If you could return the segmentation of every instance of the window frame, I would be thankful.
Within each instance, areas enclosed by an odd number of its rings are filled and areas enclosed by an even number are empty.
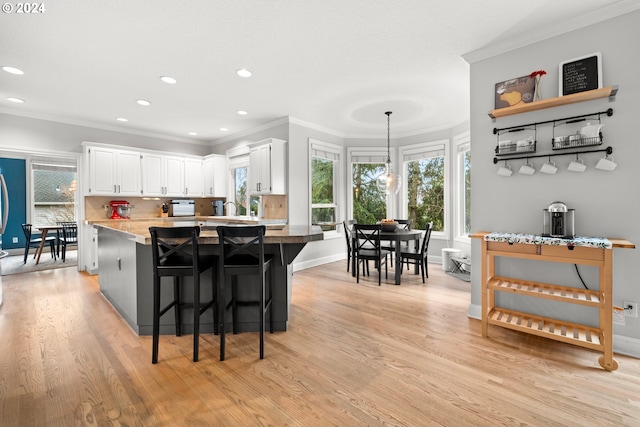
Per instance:
[[[312,222],[314,208],[320,208],[333,207],[335,212],[334,217],[335,226],[331,229],[323,232],[326,237],[330,237],[341,233],[341,225],[345,218],[345,209],[341,209],[341,205],[340,201],[344,200],[344,180],[343,173],[344,169],[343,154],[344,147],[339,145],[311,138],[308,138],[308,186],[309,202],[308,221],[311,226]],[[312,162],[314,157],[333,161],[333,204],[312,204]]]
[[[455,231],[455,240],[465,243],[470,243],[470,239],[467,233],[465,233],[465,199],[464,158],[464,153],[470,152],[470,132],[468,131],[454,137],[453,142],[456,152],[456,156],[454,164],[455,188]]]
[[[353,163],[386,163],[387,157],[387,151],[385,147],[376,148],[356,147],[347,147],[347,157],[348,161],[346,166],[347,168],[348,181],[346,187],[348,189],[347,196],[347,207],[346,211],[350,219],[354,217],[353,206]],[[387,217],[391,218],[394,217],[395,207],[395,195],[386,195],[386,202]],[[391,146],[391,158],[396,160],[395,152],[395,148]],[[396,170],[396,166],[392,161],[391,166]],[[359,161],[361,160],[367,159],[369,161]]]
[[[450,186],[450,167],[449,163],[450,155],[450,139],[441,139],[437,140],[424,142],[399,147],[399,153],[398,158],[402,163],[402,167],[403,185],[401,189],[400,206],[399,210],[400,216],[404,218],[408,216],[408,186],[406,182],[408,175],[408,162],[417,160],[430,158],[435,156],[429,156],[406,159],[408,157],[414,157],[419,154],[439,151],[443,151],[444,163],[444,228],[441,232],[433,230],[431,237],[437,239],[450,239],[451,231],[450,219],[451,205],[449,190]]]

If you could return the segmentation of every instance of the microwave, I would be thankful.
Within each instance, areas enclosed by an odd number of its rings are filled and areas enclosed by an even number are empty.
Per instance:
[[[186,216],[195,216],[195,200],[171,200],[169,203],[169,216],[173,217]]]

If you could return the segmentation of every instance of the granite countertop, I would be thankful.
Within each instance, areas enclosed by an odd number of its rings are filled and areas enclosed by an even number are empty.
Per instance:
[[[151,244],[149,227],[164,227],[195,226],[206,217],[196,217],[200,219],[192,217],[173,217],[171,218],[162,218],[130,220],[121,220],[87,221],[87,223],[97,227],[106,229],[122,233],[124,237],[142,244]],[[316,226],[296,225],[288,225],[275,229],[268,228],[265,237],[265,243],[305,243],[319,240],[323,240],[323,233],[320,227]],[[201,226],[200,243],[205,244],[218,244],[218,237],[214,226]],[[254,224],[258,221],[252,222],[245,222],[245,224]],[[223,217],[211,217],[214,218],[225,218]]]

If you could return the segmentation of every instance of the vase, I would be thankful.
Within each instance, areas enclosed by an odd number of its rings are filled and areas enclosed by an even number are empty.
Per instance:
[[[540,82],[541,78],[540,74],[535,77],[535,83],[534,98],[533,100],[534,102],[543,100],[542,99],[541,94]]]

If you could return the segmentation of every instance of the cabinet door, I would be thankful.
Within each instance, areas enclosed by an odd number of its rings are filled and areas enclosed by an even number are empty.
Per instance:
[[[255,148],[250,151],[250,182],[251,184],[250,189],[251,194],[268,194],[270,191],[270,144],[266,144]]]
[[[221,155],[213,157],[214,163],[214,167],[213,171],[214,175],[214,190],[213,195],[217,197],[227,197],[227,178],[228,174],[226,160],[226,156]]]
[[[140,154],[136,152],[119,151],[117,154],[117,191],[119,195],[128,196],[139,196],[142,194],[140,180],[141,182],[141,163]]]
[[[165,157],[165,195],[170,196],[184,196],[184,164],[183,159],[172,157]]]
[[[203,161],[203,176],[204,196],[214,196],[215,192],[214,193],[215,188],[214,169],[214,158],[208,158]]]
[[[116,194],[116,150],[92,147],[89,150],[89,195],[112,195]]]
[[[203,178],[203,167],[202,160],[198,159],[184,159],[185,171],[185,196],[199,197],[203,196],[203,187],[204,183]]]
[[[152,154],[143,154],[141,163],[142,165],[142,191],[144,196],[163,196],[165,191],[164,176],[164,165],[163,167],[164,160],[163,156]]]

